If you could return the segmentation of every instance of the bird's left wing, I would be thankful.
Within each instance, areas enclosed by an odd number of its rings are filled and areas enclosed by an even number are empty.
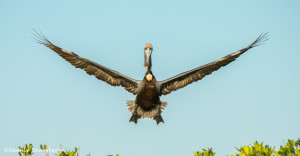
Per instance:
[[[184,87],[190,84],[199,80],[200,80],[207,75],[208,75],[222,67],[225,66],[233,61],[242,54],[248,50],[254,47],[263,44],[261,43],[267,40],[267,33],[263,34],[261,34],[254,42],[247,47],[238,51],[228,55],[222,58],[210,63],[199,67],[180,74],[169,79],[162,81],[158,82],[160,83],[160,94],[161,94],[165,95]]]
[[[121,86],[125,88],[128,91],[134,94],[134,95],[137,94],[138,90],[138,85],[140,81],[130,78],[118,72],[101,65],[82,57],[70,51],[65,50],[53,44],[42,34],[37,33],[34,29],[35,32],[35,36],[38,42],[39,43],[44,45],[48,47],[59,55],[67,61],[77,68],[80,68],[86,71],[86,73],[90,75],[94,75],[97,79],[102,80],[113,86]]]

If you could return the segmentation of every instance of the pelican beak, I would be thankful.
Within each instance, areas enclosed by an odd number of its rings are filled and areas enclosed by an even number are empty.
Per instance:
[[[145,53],[144,57],[145,55],[144,65],[147,71],[148,70],[151,68],[151,60],[152,46],[151,44],[147,43],[144,50]]]
[[[146,70],[148,70],[150,66],[150,64],[151,52],[149,48],[147,49],[145,49],[145,60],[144,65],[146,68]]]

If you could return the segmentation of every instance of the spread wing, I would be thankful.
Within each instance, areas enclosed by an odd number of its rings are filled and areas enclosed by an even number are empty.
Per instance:
[[[190,84],[199,80],[200,80],[207,75],[208,75],[222,67],[225,66],[233,61],[242,54],[248,50],[254,47],[261,45],[264,41],[268,40],[267,32],[259,36],[254,42],[247,47],[238,51],[228,55],[222,58],[210,63],[199,67],[180,74],[169,79],[162,81],[158,82],[160,83],[160,94],[161,94],[165,95],[184,87]]]
[[[90,75],[94,75],[97,79],[102,80],[113,86],[121,86],[125,88],[128,91],[134,94],[134,95],[137,94],[139,81],[135,80],[124,75],[118,72],[101,65],[82,57],[70,51],[65,50],[51,43],[41,32],[41,34],[37,33],[34,29],[35,33],[33,34],[38,42],[38,43],[42,44],[48,47],[59,55],[67,61],[77,68],[80,68],[86,71],[86,73]]]

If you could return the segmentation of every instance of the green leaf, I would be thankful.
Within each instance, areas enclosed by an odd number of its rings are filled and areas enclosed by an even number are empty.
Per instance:
[[[249,155],[249,147],[248,146],[244,146],[243,149],[244,153],[247,155]]]

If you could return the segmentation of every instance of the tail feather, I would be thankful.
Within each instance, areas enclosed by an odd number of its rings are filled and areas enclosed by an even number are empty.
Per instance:
[[[133,114],[135,106],[136,107],[138,107],[137,112],[137,114],[141,116],[141,118],[151,118],[155,117],[158,114],[159,110],[158,112],[159,108],[159,105],[156,106],[150,110],[145,110],[137,105],[134,100],[130,100],[128,101],[127,102],[127,106],[129,106],[128,110]],[[167,105],[167,102],[163,101],[161,101],[161,114]]]

